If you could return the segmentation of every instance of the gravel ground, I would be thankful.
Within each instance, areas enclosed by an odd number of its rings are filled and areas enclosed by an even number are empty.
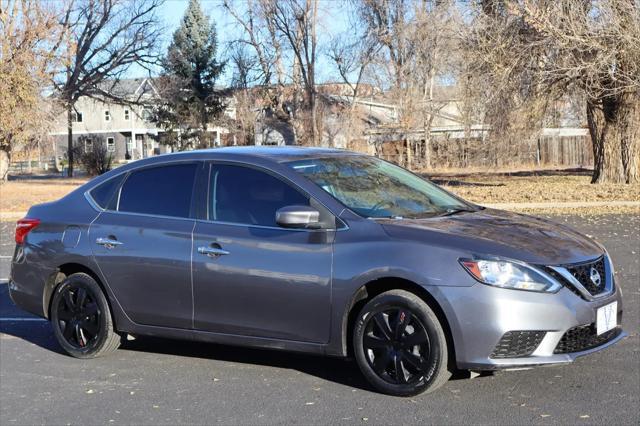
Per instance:
[[[81,361],[65,356],[55,341],[48,323],[37,321],[0,321],[0,424],[240,424],[326,424],[330,423],[357,424],[620,424],[637,425],[640,421],[640,343],[638,333],[640,326],[640,218],[636,215],[611,215],[592,217],[554,217],[605,243],[616,265],[617,280],[624,291],[624,327],[630,336],[610,349],[579,360],[573,365],[500,373],[487,377],[451,380],[436,393],[412,398],[395,398],[374,393],[363,380],[353,361],[217,345],[148,338],[128,342],[112,356],[95,360]],[[7,296],[6,285],[0,285],[0,318],[30,317],[14,308]],[[10,240],[13,224],[0,224],[1,235],[0,255],[9,256],[13,250]],[[0,257],[0,264],[8,261]]]

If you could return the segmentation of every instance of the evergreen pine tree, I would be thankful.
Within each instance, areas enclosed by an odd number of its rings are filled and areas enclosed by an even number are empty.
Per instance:
[[[217,35],[215,26],[204,13],[198,0],[191,0],[179,27],[175,32],[163,63],[163,71],[159,86],[164,103],[159,109],[157,119],[167,132],[164,142],[173,145],[180,149],[210,146],[211,142],[207,129],[208,125],[221,115],[224,108],[220,94],[215,88],[215,84],[225,65],[217,60]]]

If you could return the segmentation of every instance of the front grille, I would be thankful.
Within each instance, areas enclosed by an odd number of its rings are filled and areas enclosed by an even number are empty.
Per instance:
[[[531,355],[539,345],[547,333],[544,331],[509,331],[502,336],[491,355],[491,358],[512,358],[525,357]]]
[[[621,332],[621,328],[619,326],[600,335],[597,335],[595,322],[593,324],[574,327],[565,333],[556,347],[553,354],[563,354],[584,351],[604,344],[618,336]]]
[[[568,289],[575,294],[585,300],[587,300],[587,298],[573,285],[560,274],[551,268],[545,268],[545,271],[554,278],[561,283]]]
[[[604,256],[594,261],[580,264],[571,264],[561,266],[568,272],[580,283],[591,296],[597,296],[612,288],[613,282],[608,287],[606,281],[607,278],[605,266],[605,260]],[[545,266],[541,266],[546,272],[572,292],[585,300],[590,300],[587,296],[580,291],[576,286],[551,267]],[[600,285],[596,286],[591,279],[591,270],[592,266],[597,271],[600,276]]]
[[[597,260],[593,262],[576,265],[569,265],[565,267],[582,285],[590,294],[594,296],[602,293],[606,290],[605,280],[606,282],[605,264],[605,260],[603,256]],[[591,272],[592,268],[596,271],[600,277],[600,285],[596,285],[591,278]]]

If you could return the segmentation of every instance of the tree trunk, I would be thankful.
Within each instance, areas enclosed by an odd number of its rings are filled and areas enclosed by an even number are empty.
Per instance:
[[[67,122],[68,134],[67,145],[68,167],[68,176],[73,178],[73,161],[74,163],[73,154],[73,125],[72,114],[73,106],[70,102],[67,105]]]
[[[638,152],[640,133],[640,101],[637,93],[631,92],[587,102],[587,118],[593,147],[594,159],[594,171],[592,177],[592,183],[635,183],[639,181],[638,164]]]
[[[10,166],[10,150],[2,148],[0,148],[0,184],[8,179],[8,173]]]
[[[318,134],[317,109],[317,100],[315,92],[315,88],[312,88],[310,95],[311,120],[312,146],[320,146]]]

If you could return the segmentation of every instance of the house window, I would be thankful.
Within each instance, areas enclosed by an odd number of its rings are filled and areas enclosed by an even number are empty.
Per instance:
[[[110,152],[115,152],[115,141],[113,137],[108,137],[107,140],[107,151]]]
[[[146,121],[151,121],[153,115],[151,107],[147,106],[146,106],[142,108],[142,118]]]
[[[82,112],[77,111],[73,111],[72,114],[72,122],[82,123],[83,121],[83,116]]]
[[[110,112],[109,110],[105,110],[104,113],[104,120],[107,122],[111,121],[111,117]]]
[[[93,143],[92,139],[85,139],[84,144],[85,152],[92,152],[93,148]]]
[[[127,152],[132,153],[132,152],[134,148],[134,142],[131,137],[127,137],[126,142]]]
[[[127,109],[125,109],[124,112],[124,120],[128,121],[130,118],[130,111]]]

